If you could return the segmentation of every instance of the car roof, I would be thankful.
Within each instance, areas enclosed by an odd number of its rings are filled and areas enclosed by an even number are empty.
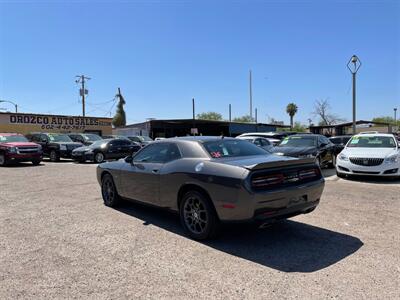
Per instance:
[[[225,139],[230,140],[238,140],[236,139],[231,137],[213,136],[183,136],[185,137],[181,137],[169,138],[165,140],[157,141],[158,142],[180,141],[190,141],[201,142],[216,141]]]
[[[380,136],[393,137],[395,136],[391,133],[362,133],[354,135],[358,137],[363,136],[371,137],[374,136]]]
[[[316,134],[306,133],[302,133],[304,134],[296,134],[288,136],[288,138],[295,137],[313,137],[317,138],[315,137],[321,137],[319,136],[325,137],[324,135]]]

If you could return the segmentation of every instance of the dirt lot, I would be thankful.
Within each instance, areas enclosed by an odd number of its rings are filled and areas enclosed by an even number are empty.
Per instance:
[[[340,180],[330,171],[325,171],[327,179],[326,186],[320,206],[313,213],[261,230],[238,226],[227,228],[218,240],[202,243],[185,238],[176,215],[135,204],[126,204],[117,210],[103,206],[93,164],[78,165],[69,162],[45,163],[38,167],[24,166],[0,169],[0,299],[33,298],[172,298],[176,299],[199,298],[225,299],[229,298],[268,299],[274,298],[321,299],[331,298],[350,299],[399,299],[400,291],[400,181]]]

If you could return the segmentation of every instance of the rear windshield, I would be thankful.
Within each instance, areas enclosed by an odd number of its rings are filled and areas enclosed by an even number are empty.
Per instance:
[[[20,135],[16,135],[4,136],[0,135],[0,143],[15,142],[28,142],[28,141],[24,136]]]
[[[279,147],[312,147],[316,146],[317,139],[315,137],[295,136],[289,136],[291,137],[287,137],[284,139],[282,141],[278,146]]]
[[[203,144],[206,150],[210,155],[210,156],[214,158],[237,157],[248,156],[261,155],[265,155],[269,153],[253,144],[246,141],[240,140],[219,140],[217,141],[212,141],[204,142]]]
[[[358,148],[356,147],[363,148],[394,148],[396,147],[396,143],[394,139],[394,138],[386,136],[354,136],[349,142],[346,147]]]

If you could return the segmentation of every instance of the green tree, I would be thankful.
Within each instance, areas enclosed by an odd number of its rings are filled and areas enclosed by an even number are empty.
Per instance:
[[[380,117],[376,117],[372,119],[373,122],[377,122],[393,124],[395,123],[394,118],[389,116],[382,116]],[[396,125],[399,126],[400,126],[400,120],[396,120]]]
[[[290,117],[290,126],[292,130],[293,128],[293,119],[295,114],[297,113],[298,109],[297,105],[294,103],[289,103],[286,108],[286,111],[287,113]]]
[[[251,116],[247,115],[245,115],[243,116],[234,118],[233,121],[236,122],[245,123],[249,123],[254,122],[254,120]]]
[[[117,99],[118,97],[118,101],[116,113],[112,121],[113,126],[115,127],[119,127],[126,126],[126,115],[123,107],[126,103],[120,91],[120,88],[118,88],[118,92],[116,96]]]
[[[197,119],[208,120],[212,120],[221,121],[223,119],[221,114],[216,112],[202,112],[204,113],[197,114]]]
[[[293,127],[292,130],[298,132],[306,132],[307,130],[307,126],[304,125],[299,122],[295,122]]]

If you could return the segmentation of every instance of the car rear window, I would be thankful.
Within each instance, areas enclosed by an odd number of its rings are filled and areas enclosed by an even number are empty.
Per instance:
[[[236,157],[249,156],[260,155],[264,155],[268,154],[266,151],[249,142],[241,140],[225,140],[221,139],[216,141],[209,141],[203,142],[203,146],[213,159],[214,158]]]

